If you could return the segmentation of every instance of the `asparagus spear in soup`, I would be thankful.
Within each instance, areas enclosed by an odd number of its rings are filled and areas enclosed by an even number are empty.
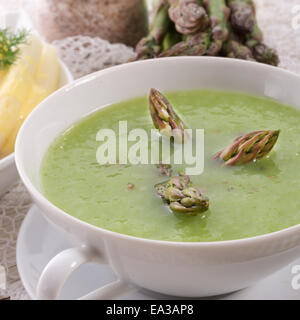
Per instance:
[[[159,130],[161,134],[166,136],[171,137],[177,142],[183,142],[184,138],[184,130],[185,126],[183,122],[175,112],[173,108],[169,102],[164,95],[157,90],[152,88],[149,95],[149,103],[150,113],[155,127]]]
[[[174,176],[169,180],[155,185],[155,189],[157,193],[173,212],[182,213],[192,215],[196,215],[205,211],[208,210],[209,204],[209,199],[205,196],[201,194],[200,190],[193,186],[192,185],[189,176],[183,175],[185,176]]]
[[[253,132],[240,136],[233,141],[230,145],[221,151],[216,154],[213,158],[222,160],[226,166],[230,166],[248,163],[248,162],[261,159],[270,153],[278,138],[280,131],[278,130],[263,130]]]
[[[172,166],[169,164],[159,163],[157,166],[158,169],[161,175],[164,175],[170,177],[172,173]]]

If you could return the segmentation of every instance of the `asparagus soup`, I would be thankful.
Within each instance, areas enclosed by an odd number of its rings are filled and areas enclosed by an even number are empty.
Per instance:
[[[197,215],[187,214],[181,209],[184,203],[166,201],[166,196],[156,192],[158,183],[171,179],[154,165],[148,164],[124,164],[100,165],[96,159],[96,153],[99,146],[96,135],[100,128],[108,128],[118,132],[118,121],[127,121],[128,130],[139,128],[149,131],[154,127],[149,112],[147,97],[141,97],[106,107],[95,112],[74,125],[58,137],[49,148],[44,158],[41,169],[41,180],[44,194],[54,204],[76,218],[105,229],[125,234],[150,239],[191,242],[229,240],[255,236],[276,231],[300,223],[300,199],[298,192],[300,185],[300,127],[300,112],[293,108],[265,98],[236,93],[210,90],[198,90],[166,93],[169,101],[183,121],[186,127],[204,129],[205,135],[205,168],[202,174],[189,177],[194,188],[186,189],[197,193],[197,204],[201,203],[201,209]],[[257,149],[257,154],[253,161],[228,166],[221,162],[218,152],[226,147],[237,137],[247,133],[267,132],[260,137],[258,143],[269,139],[263,153]],[[242,154],[240,159],[249,159],[254,149],[252,145]],[[173,172],[180,172],[184,166],[172,165]],[[276,129],[280,129],[280,138]],[[175,209],[170,211],[172,204]]]

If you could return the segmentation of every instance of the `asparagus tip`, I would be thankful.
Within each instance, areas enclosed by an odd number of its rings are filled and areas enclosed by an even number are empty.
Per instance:
[[[183,175],[185,176],[173,176],[172,178],[165,182],[155,185],[156,192],[169,207],[171,211],[179,213],[184,213],[190,215],[195,215],[206,211],[209,207],[209,199],[201,193],[199,189],[191,185],[191,182],[189,176]]]
[[[183,122],[175,112],[173,108],[169,102],[164,95],[157,90],[151,87],[149,97],[149,107],[154,126],[159,130],[161,134],[166,135],[173,138],[177,142],[183,142],[184,138],[184,130],[185,126]]]
[[[261,159],[268,155],[274,146],[279,136],[280,130],[262,130],[253,132],[237,137],[229,146],[215,154],[212,159],[221,159],[224,163],[225,166],[231,166],[248,163],[252,161]]]

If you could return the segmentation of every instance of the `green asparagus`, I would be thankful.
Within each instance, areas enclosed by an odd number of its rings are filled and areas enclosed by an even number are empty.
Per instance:
[[[185,40],[177,43],[167,50],[166,50],[159,55],[159,57],[180,56],[200,56],[206,54],[207,51],[210,44],[210,34],[207,32],[202,32],[195,35],[193,35],[187,36]]]
[[[267,155],[271,151],[277,140],[280,132],[279,130],[264,130],[253,132],[240,136],[233,141],[232,144],[216,154],[213,158],[222,160],[226,166],[231,166],[248,163],[248,162],[261,159]]]
[[[255,61],[255,60],[250,49],[239,42],[234,40],[227,40],[222,49],[224,53],[225,51],[225,55],[230,58],[242,59],[244,60]]]
[[[163,52],[170,49],[173,46],[178,43],[182,40],[182,35],[180,34],[175,30],[170,30],[164,37],[163,41],[162,42],[162,49],[161,51]]]
[[[156,57],[160,53],[161,49],[161,44],[165,35],[168,31],[170,26],[170,20],[168,14],[169,5],[167,0],[160,0],[159,4],[157,7],[153,20],[153,22],[150,27],[149,34],[145,37],[141,39],[138,43],[136,47],[136,51],[137,55],[136,60],[138,60]]]
[[[246,41],[246,45],[250,48],[254,57],[256,61],[263,63],[269,64],[275,66],[279,65],[279,58],[275,50],[269,47],[263,43],[259,42],[253,38]]]
[[[256,61],[276,66],[279,64],[279,58],[275,50],[271,48],[270,48],[265,44],[263,42],[263,34],[258,25],[258,23],[254,11],[253,15],[253,19],[254,23],[252,31],[247,35],[245,37],[245,42],[246,46],[248,46],[252,52],[252,54]]]
[[[169,177],[171,176],[172,172],[172,166],[169,164],[160,163],[157,165],[157,169],[158,168],[161,175],[165,175]]]
[[[226,56],[230,58],[242,59],[244,60],[255,61],[255,60],[250,49],[242,43],[242,41],[239,36],[236,35],[228,24],[229,33],[230,31],[229,35],[228,40],[224,42],[222,49],[222,53]]]
[[[203,31],[207,27],[208,23],[208,18],[204,8],[202,6],[202,0],[169,0],[170,7],[169,10],[169,16],[171,20],[175,23],[176,30],[182,34],[194,34]]]
[[[212,30],[212,42],[210,46],[207,51],[207,55],[217,55],[220,50],[221,50],[223,43],[227,40],[229,33],[227,25],[229,14],[230,12],[228,8],[225,3],[225,0],[204,0],[204,4],[210,20],[210,26]]]
[[[174,176],[169,180],[155,185],[155,189],[157,193],[173,212],[182,213],[190,215],[196,215],[200,213],[205,212],[209,207],[209,199],[205,196],[201,194],[200,190],[192,186],[189,176],[183,175],[185,176]]]
[[[252,0],[227,0],[227,3],[231,11],[230,18],[231,25],[234,30],[235,31],[241,34],[250,34],[253,30],[255,22],[255,11],[254,6],[252,2]]]
[[[184,142],[184,132],[185,126],[182,120],[178,116],[175,112],[173,108],[166,98],[157,90],[152,88],[149,95],[149,107],[151,116],[155,127],[159,130],[161,134],[173,138],[175,142]]]

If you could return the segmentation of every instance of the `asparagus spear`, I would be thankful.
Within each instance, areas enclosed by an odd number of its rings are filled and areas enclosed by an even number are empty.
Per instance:
[[[247,60],[251,61],[255,61],[255,60],[250,49],[239,42],[234,40],[229,40],[224,44],[223,48],[223,52],[225,52],[227,57],[232,58]]]
[[[172,172],[172,166],[170,164],[166,164],[160,163],[157,165],[157,169],[158,168],[161,175],[165,175],[169,177],[171,176]]]
[[[170,20],[168,15],[168,11],[169,7],[167,0],[160,0],[160,1],[157,7],[154,15],[153,22],[150,27],[149,34],[145,37],[141,39],[138,43],[136,47],[136,51],[137,55],[136,60],[151,58],[155,57],[161,50],[161,43],[166,33],[168,32],[170,24]]]
[[[169,180],[155,185],[155,189],[157,193],[173,212],[183,213],[193,215],[204,212],[208,210],[209,204],[209,199],[201,194],[200,190],[192,186],[189,176],[183,175],[185,176],[174,176]]]
[[[200,56],[205,54],[210,44],[210,34],[207,32],[201,32],[199,33],[194,35],[190,35],[186,37],[186,39],[182,41],[177,43],[167,50],[166,50],[159,55],[159,57],[180,56]]]
[[[261,30],[258,25],[258,23],[254,14],[254,24],[252,32],[248,35],[248,39],[253,39],[257,41],[258,42],[262,42],[263,40],[263,34]]]
[[[248,47],[243,44],[239,38],[233,32],[229,26],[230,33],[229,38],[228,40],[224,42],[222,49],[222,53],[226,56],[230,58],[234,58],[252,61],[256,61],[255,60],[251,51]]]
[[[176,44],[182,40],[182,35],[181,35],[175,30],[170,30],[164,37],[162,43],[162,52],[163,52],[169,49]]]
[[[269,64],[275,66],[279,65],[279,58],[275,50],[269,47],[263,43],[258,41],[253,38],[250,38],[250,39],[246,41],[246,45],[250,48],[255,59],[259,62]]]
[[[250,48],[252,54],[256,61],[272,65],[278,65],[279,59],[277,53],[272,49],[267,46],[263,43],[263,34],[258,25],[257,20],[255,16],[255,8],[252,0],[227,0],[229,6],[231,10],[231,24],[233,29],[237,32],[244,35],[246,38],[245,42],[246,46]]]
[[[241,34],[250,34],[253,30],[255,23],[255,10],[253,5],[252,0],[227,0],[227,3],[231,11],[230,19],[231,25],[235,31]]]
[[[199,32],[205,30],[208,24],[208,18],[206,13],[202,5],[202,0],[169,0],[170,7],[169,10],[169,15],[170,19],[174,22],[177,31],[183,34],[194,34]]]
[[[184,130],[185,126],[182,120],[178,116],[175,112],[173,108],[166,98],[157,90],[152,88],[149,95],[149,103],[150,113],[155,127],[159,130],[161,134],[166,136],[173,137],[176,142],[183,142],[184,138]]]
[[[229,10],[225,3],[225,0],[204,0],[205,7],[210,19],[210,24],[212,31],[212,38],[213,40],[207,52],[208,55],[216,55],[221,50],[223,43],[227,40],[229,33],[227,23],[230,11]]]
[[[226,166],[231,166],[235,165],[244,164],[254,160],[258,160],[264,157],[271,151],[277,140],[280,132],[279,130],[264,130],[253,132],[240,136],[234,140],[232,144],[216,154],[213,158],[223,160]]]
[[[258,25],[257,18],[256,20],[254,6],[252,3],[253,11],[253,19],[254,23],[252,31],[247,35],[246,36],[245,44],[250,48],[254,57],[256,61],[276,66],[279,64],[279,58],[275,50],[274,50],[263,43],[263,34]]]

